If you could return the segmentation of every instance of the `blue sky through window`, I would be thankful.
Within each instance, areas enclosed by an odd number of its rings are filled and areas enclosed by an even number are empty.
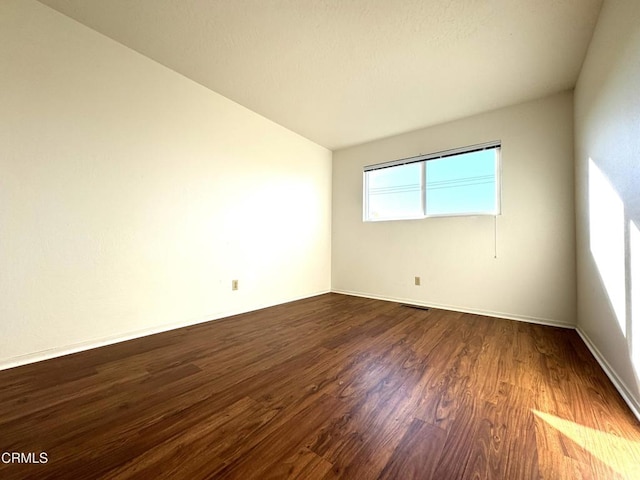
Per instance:
[[[495,212],[496,206],[495,149],[491,149],[438,159],[426,161],[427,175],[427,199],[426,203],[427,215],[433,215]]]
[[[490,149],[408,164],[367,171],[367,211],[366,220],[381,220],[415,218],[434,215],[487,214],[496,214],[498,209],[496,194],[496,166],[498,149]],[[426,199],[423,186],[426,172]]]
[[[368,172],[369,216],[372,219],[406,218],[413,218],[422,216],[422,163],[417,163],[375,170]]]

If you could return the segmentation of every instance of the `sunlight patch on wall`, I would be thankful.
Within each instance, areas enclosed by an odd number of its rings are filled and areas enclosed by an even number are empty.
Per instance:
[[[640,230],[634,222],[630,220],[629,226],[630,262],[631,298],[631,338],[632,362],[637,376],[640,377]]]
[[[628,478],[640,478],[640,442],[630,440],[594,429],[536,410],[531,410],[535,415],[585,450],[612,469]]]
[[[621,199],[604,174],[590,157],[589,162],[589,227],[590,249],[598,269],[622,333],[626,336],[625,268],[624,205]]]

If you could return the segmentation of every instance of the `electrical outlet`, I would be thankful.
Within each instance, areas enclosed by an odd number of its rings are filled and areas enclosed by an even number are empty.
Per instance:
[[[232,280],[232,290],[238,290],[239,286],[238,288],[238,280]]]
[[[420,286],[421,284],[421,277],[417,276],[415,276],[414,279],[414,283],[416,286]]]

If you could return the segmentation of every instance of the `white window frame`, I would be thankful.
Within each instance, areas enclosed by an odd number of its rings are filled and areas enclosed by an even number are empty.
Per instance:
[[[422,219],[426,218],[472,216],[496,216],[501,215],[502,207],[501,195],[502,189],[502,145],[500,140],[452,149],[444,151],[411,157],[373,165],[365,166],[363,170],[363,222],[373,222]],[[427,194],[426,163],[430,160],[440,159],[494,148],[496,154],[495,169],[495,212],[475,211],[438,214],[427,214],[427,206],[426,202]],[[367,172],[380,169],[405,165],[413,163],[421,163],[422,174],[421,185],[421,201],[422,215],[390,218],[370,218],[368,200],[368,189],[369,189]]]

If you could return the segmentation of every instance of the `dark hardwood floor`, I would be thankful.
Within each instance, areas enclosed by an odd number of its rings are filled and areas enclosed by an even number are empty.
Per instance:
[[[440,310],[421,311],[389,302],[329,294],[241,315],[0,372],[0,451],[47,453],[46,464],[0,464],[0,479],[79,479],[90,478],[177,479],[470,479],[640,479],[640,425],[574,331]]]

